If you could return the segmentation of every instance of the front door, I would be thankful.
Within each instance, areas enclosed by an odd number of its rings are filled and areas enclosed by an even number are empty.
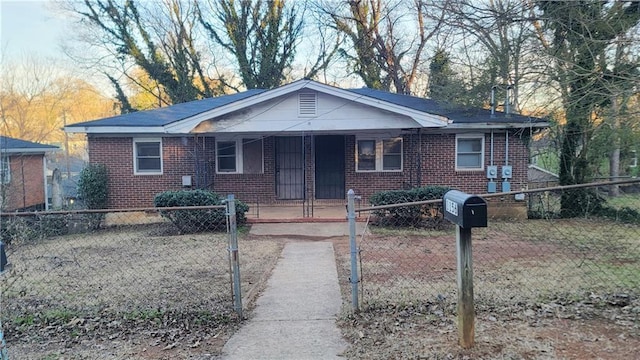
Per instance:
[[[275,146],[276,154],[276,194],[278,199],[304,199],[304,165],[303,138],[298,136],[284,136],[282,137],[276,137],[276,142]]]
[[[340,135],[332,136],[315,136],[315,193],[317,199],[345,199],[345,137]]]

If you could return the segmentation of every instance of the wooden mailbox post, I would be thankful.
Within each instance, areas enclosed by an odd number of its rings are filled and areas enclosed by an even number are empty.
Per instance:
[[[475,317],[473,287],[473,273],[471,227],[487,227],[487,204],[482,198],[455,190],[450,190],[443,197],[444,218],[456,224],[458,304],[457,302],[459,343],[464,348],[469,348],[474,345],[475,325]]]

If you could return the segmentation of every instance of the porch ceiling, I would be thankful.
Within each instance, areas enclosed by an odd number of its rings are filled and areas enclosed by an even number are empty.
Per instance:
[[[274,119],[259,121],[226,120],[218,121],[203,121],[190,132],[193,133],[273,133],[330,132],[347,132],[381,130],[394,130],[412,128],[422,128],[423,126],[413,119],[404,117],[400,117],[391,121],[383,121],[379,119],[361,119],[360,121],[352,119],[337,118],[327,119],[300,119],[280,120]]]

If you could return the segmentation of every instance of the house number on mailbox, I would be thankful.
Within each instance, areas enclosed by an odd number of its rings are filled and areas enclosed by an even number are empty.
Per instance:
[[[454,215],[454,216],[458,216],[458,208],[457,203],[449,199],[446,199],[445,203],[446,203],[445,207],[446,211]]]

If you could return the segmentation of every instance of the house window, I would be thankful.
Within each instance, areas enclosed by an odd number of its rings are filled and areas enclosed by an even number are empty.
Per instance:
[[[134,173],[137,175],[158,175],[162,174],[162,141],[159,139],[134,139]]]
[[[484,135],[465,135],[456,137],[456,170],[483,170],[484,148]]]
[[[8,184],[10,181],[10,160],[8,156],[2,156],[0,159],[0,184]]]
[[[356,170],[360,172],[375,171],[402,171],[403,155],[403,139],[399,137],[397,138],[373,139],[358,139],[356,142]]]
[[[263,173],[263,143],[262,139],[256,139],[244,138],[246,139],[227,141],[216,141],[217,153],[217,173],[233,173],[256,174]]]
[[[236,154],[236,141],[221,141],[217,143],[217,168],[218,172],[235,173],[237,168],[236,163],[237,159]]]

